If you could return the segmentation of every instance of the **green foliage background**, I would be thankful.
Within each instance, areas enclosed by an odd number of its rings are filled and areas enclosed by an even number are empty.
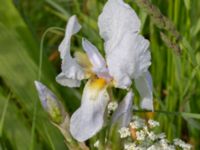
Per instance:
[[[33,1],[23,0],[0,0],[0,102],[0,150],[38,150],[49,149],[56,150],[67,149],[64,143],[64,139],[57,129],[51,125],[46,114],[42,109],[34,86],[34,80],[38,80],[38,72],[41,71],[41,81],[56,93],[56,94],[65,105],[70,114],[79,106],[82,89],[71,89],[58,85],[55,81],[55,76],[60,72],[60,60],[57,48],[63,37],[63,32],[50,27],[59,27],[64,29],[68,18],[75,13],[83,27],[80,34],[74,38],[73,43],[72,50],[82,50],[81,43],[81,35],[88,38],[94,44],[103,52],[103,42],[98,34],[97,21],[99,15],[106,0],[37,0]],[[160,34],[161,31],[170,36],[168,32],[156,27],[149,14],[143,9],[138,7],[133,0],[126,0],[136,11],[141,19],[142,25],[142,34],[151,41],[152,65],[150,69],[153,78],[154,92],[155,110],[153,117],[161,122],[161,130],[166,132],[169,139],[177,137],[181,138],[195,145],[194,149],[199,149],[200,143],[200,72],[199,68],[200,62],[200,0],[152,0],[152,3],[160,9],[162,13],[170,19],[174,23],[181,35],[181,39],[177,44],[182,48],[182,56],[175,54],[173,49],[169,49],[161,39]],[[40,71],[39,61],[41,55],[42,58],[42,68]],[[43,55],[41,54],[40,45],[43,40]],[[136,103],[138,100],[138,95],[136,94]]]

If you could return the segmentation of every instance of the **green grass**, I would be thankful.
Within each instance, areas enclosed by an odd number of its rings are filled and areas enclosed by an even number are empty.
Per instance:
[[[24,0],[12,2],[11,0],[0,0],[0,81],[0,150],[14,150],[18,149],[21,150],[50,149],[54,150],[67,149],[63,141],[63,137],[56,128],[51,125],[47,118],[46,114],[41,107],[34,86],[33,81],[38,79],[39,69],[41,72],[41,81],[53,90],[63,102],[71,114],[78,107],[81,90],[77,89],[71,89],[59,86],[55,81],[55,76],[60,72],[60,60],[57,54],[57,48],[63,36],[63,32],[52,27],[64,28],[67,20],[71,15],[76,14],[83,27],[79,36],[74,37],[77,45],[73,44],[72,50],[81,50],[81,40],[80,35],[86,37],[98,47],[103,53],[103,43],[98,33],[97,20],[103,6],[106,1],[88,0],[51,0],[29,1]],[[170,31],[158,26],[146,9],[140,7],[132,0],[126,1],[136,10],[142,21],[142,34],[149,39],[151,44],[152,62],[150,70],[152,74],[154,88],[155,112],[153,117],[160,121],[162,130],[166,132],[169,139],[180,137],[196,146],[195,149],[200,149],[200,54],[200,10],[200,0],[152,0],[152,3],[160,9],[162,13],[174,23],[181,36],[180,41],[176,42]],[[175,53],[173,48],[170,49],[161,39],[160,32],[162,32],[183,50],[180,56]],[[42,40],[42,45],[43,55],[41,55],[40,46]],[[41,58],[42,66],[38,65]]]

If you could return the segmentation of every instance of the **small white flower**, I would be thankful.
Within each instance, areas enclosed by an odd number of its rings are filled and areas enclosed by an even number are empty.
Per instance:
[[[134,143],[126,143],[124,146],[124,150],[135,150],[136,148],[136,144]]]
[[[142,141],[144,140],[146,135],[144,131],[142,130],[136,132],[136,136],[137,140]]]
[[[146,147],[138,146],[133,150],[146,150]]]
[[[169,146],[162,150],[176,150],[175,146],[173,145],[167,145]]]
[[[184,142],[180,139],[177,138],[173,140],[174,144],[178,146]]]
[[[107,107],[108,108],[108,112],[115,111],[117,109],[118,105],[119,104],[115,101],[113,101],[109,103]]]
[[[144,124],[143,131],[148,134],[149,134],[149,131],[147,126],[145,125]]]
[[[182,145],[183,150],[191,150],[192,147],[193,146],[187,143],[186,143]]]
[[[94,147],[98,148],[99,146],[99,140],[98,140],[94,143]]]
[[[168,140],[164,139],[161,139],[159,142],[161,146],[164,150],[166,149],[167,150],[168,146],[169,148]]]
[[[175,146],[174,145],[170,145],[168,140],[166,139],[162,139],[159,141],[162,148],[162,150],[176,150]]]
[[[151,119],[147,121],[149,122],[148,123],[151,128],[153,128],[159,126],[160,126],[159,122],[155,121]]]
[[[165,133],[161,133],[157,135],[158,140],[159,139],[163,139],[167,137],[166,136]]]
[[[178,146],[184,149],[185,150],[189,150],[193,147],[191,145],[186,143],[180,139],[174,139],[173,142],[174,140],[174,145]]]
[[[148,137],[153,141],[156,140],[157,137],[154,132],[153,133],[152,131],[148,133]]]
[[[146,149],[149,150],[159,150],[161,148],[159,146],[155,145],[151,145],[151,146]]]
[[[136,129],[143,128],[145,125],[145,121],[142,119],[138,119],[140,118],[137,119],[134,121],[130,123],[131,128]]]
[[[129,128],[123,127],[121,129],[120,128],[118,132],[120,133],[120,137],[123,138],[125,138],[131,135],[130,130],[129,132]]]
[[[157,143],[159,142],[155,143],[146,149],[149,150],[176,150],[174,146],[173,145],[169,145],[168,142],[167,144],[165,140],[163,143]]]

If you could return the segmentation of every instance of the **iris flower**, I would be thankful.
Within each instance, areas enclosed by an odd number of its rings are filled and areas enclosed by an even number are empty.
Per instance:
[[[108,0],[103,9],[103,10],[98,19],[98,24],[100,35],[104,41],[105,59],[100,53],[96,47],[90,42],[83,37],[82,44],[85,53],[76,52],[73,58],[70,53],[70,43],[71,37],[81,29],[81,26],[78,22],[76,16],[72,16],[69,20],[66,29],[65,36],[59,47],[60,55],[62,62],[61,68],[62,72],[56,77],[57,82],[64,86],[73,87],[79,87],[82,79],[88,79],[83,91],[80,107],[73,114],[70,121],[70,131],[73,137],[79,141],[84,141],[96,134],[102,127],[104,123],[104,115],[107,104],[109,100],[109,95],[107,91],[107,86],[113,86],[113,87],[127,90],[131,96],[126,96],[132,99],[133,93],[129,90],[133,80],[134,80],[136,89],[137,89],[141,97],[141,108],[146,109],[153,110],[152,93],[152,83],[151,76],[148,70],[151,63],[151,58],[149,50],[149,41],[139,34],[140,26],[140,21],[134,10],[122,0]]]

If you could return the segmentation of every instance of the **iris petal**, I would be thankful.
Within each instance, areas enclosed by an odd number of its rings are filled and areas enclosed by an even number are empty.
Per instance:
[[[152,79],[150,73],[148,71],[143,74],[143,75],[136,79],[135,80],[136,89],[137,89],[141,97],[141,108],[151,110],[153,111],[153,102],[152,87]]]
[[[87,54],[94,68],[94,70],[99,70],[97,69],[105,68],[106,66],[105,60],[104,59],[101,54],[100,54],[98,50],[92,43],[87,40],[88,39],[83,38],[82,43],[83,47]]]
[[[99,18],[99,22],[98,23],[100,31],[100,34],[105,41],[105,45],[106,59],[110,75],[114,78],[115,82],[115,86],[121,88],[125,88],[125,89],[129,88],[132,83],[132,79],[136,78],[143,74],[147,70],[151,63],[150,60],[150,53],[148,50],[149,44],[148,40],[144,39],[141,35],[138,34],[140,26],[140,21],[137,16],[134,10],[127,4],[122,0],[108,0]]]
[[[114,46],[118,41],[123,34],[129,32],[134,33],[138,33],[139,31],[140,25],[140,21],[135,12],[131,7],[122,0],[108,0],[103,9],[103,11],[100,15],[98,20],[98,24],[101,36],[109,46],[108,46],[110,49],[112,45]]]
[[[110,80],[111,79],[111,75],[110,77],[106,64],[106,63],[104,59],[98,50],[92,43],[87,40],[88,39],[83,38],[82,43],[83,47],[87,54],[89,59],[93,66],[93,70],[98,77],[108,79],[106,80]]]
[[[79,31],[81,27],[77,20],[76,16],[71,16],[73,17],[70,17],[67,25],[66,28],[65,36],[59,47],[60,55],[60,56],[62,60],[62,67],[61,65],[62,72],[56,77],[56,81],[62,85],[65,86],[73,87],[77,87],[80,86],[80,80],[84,79],[85,77],[84,71],[82,67],[77,63],[76,59],[72,58],[71,54],[70,53],[70,44],[71,36],[75,34]]]
[[[131,120],[132,114],[132,109],[133,93],[130,91],[129,91],[122,101],[120,103],[118,107],[114,113],[112,117],[112,122],[115,123],[117,122],[117,124],[118,122],[120,127],[124,127],[128,125],[128,124]]]
[[[109,98],[106,88],[107,87],[106,82],[104,79],[92,79],[87,82],[87,83],[84,89],[82,98],[81,103],[81,105],[72,116],[70,122],[70,131],[73,137],[79,141],[84,141],[88,139],[94,135],[102,128],[104,121],[104,114]]]
[[[66,26],[65,32],[65,36],[58,48],[59,50],[61,59],[64,59],[67,53],[68,56],[70,53],[70,41],[72,36],[78,32],[79,32],[80,28],[81,30],[81,25],[79,24],[76,16],[74,15],[70,17]]]

